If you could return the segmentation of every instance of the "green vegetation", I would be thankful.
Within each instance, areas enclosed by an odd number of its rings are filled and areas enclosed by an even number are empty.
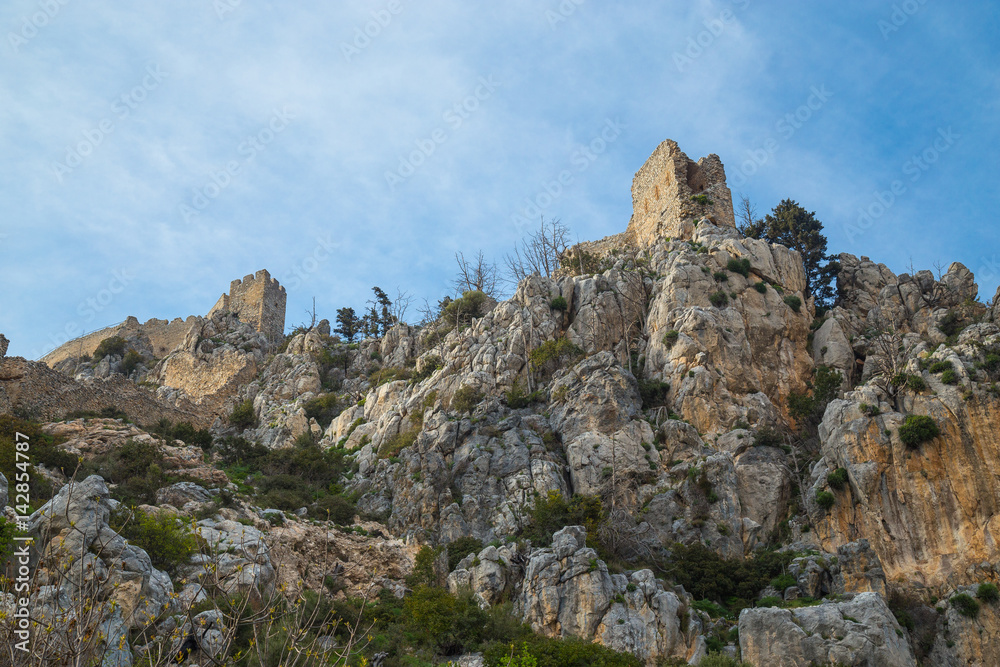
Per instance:
[[[960,593],[950,598],[949,603],[962,615],[969,618],[976,618],[980,610],[980,604],[972,597],[965,593]]]
[[[844,468],[841,467],[828,474],[827,478],[827,482],[830,487],[836,490],[842,489],[847,483],[849,479],[848,471]]]
[[[955,370],[951,369],[947,369],[942,373],[941,378],[942,383],[949,385],[953,385],[957,384],[958,380],[958,376]]]
[[[828,404],[838,396],[843,379],[842,374],[838,371],[822,364],[815,369],[813,378],[809,385],[811,391],[809,395],[791,391],[787,400],[790,415],[800,424],[812,428],[819,424]]]
[[[996,603],[1000,598],[1000,591],[996,585],[992,583],[981,583],[977,588],[976,597],[985,602],[990,603]]]
[[[638,382],[640,395],[644,409],[665,406],[667,401],[667,397],[670,387],[669,383],[663,381],[652,379],[639,379]]]
[[[468,386],[463,386],[458,389],[453,396],[451,402],[451,409],[461,414],[469,414],[483,401],[484,397],[483,393],[474,387]]]
[[[242,430],[255,427],[258,424],[252,400],[247,400],[235,405],[227,419],[231,425]]]
[[[675,330],[669,330],[663,335],[662,341],[665,346],[669,348],[673,346],[677,342],[679,338],[679,331]]]
[[[470,554],[477,553],[483,549],[484,545],[480,540],[471,536],[463,536],[447,544],[448,556],[448,563],[449,571],[453,571],[461,560]]]
[[[379,459],[388,459],[396,456],[404,449],[411,446],[415,443],[420,431],[419,427],[401,431],[385,439],[379,449],[378,453]]]
[[[564,312],[568,309],[568,304],[566,299],[561,296],[557,296],[551,300],[550,304],[550,308],[557,311]]]
[[[713,272],[713,277],[716,281],[723,282],[728,281],[728,275],[724,272]]]
[[[0,415],[0,471],[6,478],[11,486],[10,503],[15,504],[14,490],[13,485],[27,473],[29,494],[32,501],[32,510],[37,508],[51,497],[53,489],[47,479],[35,470],[34,465],[39,464],[68,476],[72,476],[77,468],[78,459],[58,448],[59,441],[52,437],[43,433],[40,424],[15,417],[11,415]],[[25,442],[24,438],[16,438],[17,433],[27,436],[30,447],[30,464],[26,470],[17,466],[16,445],[18,441]],[[25,508],[19,510],[19,514],[31,514]]]
[[[475,290],[464,291],[462,297],[450,301],[441,309],[440,314],[450,325],[461,326],[485,315],[487,305],[489,301],[488,295],[481,291]]]
[[[925,442],[932,440],[940,435],[940,429],[938,425],[931,417],[924,415],[908,415],[898,430],[900,439],[903,443],[909,447],[914,448]]]
[[[534,506],[530,511],[528,526],[522,530],[521,536],[530,540],[534,546],[549,546],[554,533],[569,525],[583,525],[588,531],[588,543],[596,534],[598,525],[602,518],[603,508],[600,498],[595,496],[573,495],[567,502],[558,491],[549,491],[546,496],[536,496]]]
[[[520,409],[537,402],[541,402],[545,400],[545,395],[543,391],[539,390],[529,393],[526,392],[520,381],[516,381],[511,389],[505,393],[505,400],[508,406],[512,409]]]
[[[744,259],[732,258],[728,260],[726,267],[728,271],[742,275],[744,278],[748,278],[751,268],[751,264],[749,259]]]
[[[155,425],[146,428],[148,432],[161,436],[169,442],[174,439],[179,440],[188,445],[197,445],[206,450],[211,449],[213,442],[213,437],[210,431],[206,429],[197,429],[188,422],[180,422],[174,426],[169,419],[161,418]]]
[[[577,360],[585,354],[584,350],[563,336],[553,340],[545,341],[530,353],[529,358],[533,368],[537,370],[552,365],[559,366],[567,362]]]
[[[904,375],[905,386],[914,393],[919,393],[925,390],[927,387],[926,383],[920,375]]]
[[[690,196],[690,200],[701,205],[712,205],[712,201],[707,195],[703,194],[698,194]]]
[[[815,216],[815,212],[808,212],[794,200],[784,199],[764,219],[746,220],[739,230],[747,236],[780,244],[799,252],[802,258],[806,275],[805,297],[815,296],[817,305],[824,306],[831,304],[836,296],[836,287],[832,283],[841,267],[832,255],[827,255],[827,239],[822,233],[823,225]]]
[[[754,289],[760,293],[764,295],[767,291],[767,285],[764,281],[760,281],[754,284]]]
[[[325,430],[339,414],[343,411],[344,407],[340,402],[337,395],[333,393],[322,394],[310,400],[303,406],[307,418],[316,419],[317,423]]]
[[[831,493],[827,491],[817,491],[815,498],[818,505],[825,510],[832,508],[835,503],[835,496]]]
[[[176,576],[178,568],[188,563],[192,555],[197,551],[198,545],[196,537],[182,520],[165,512],[148,514],[140,510],[130,510],[120,506],[111,516],[109,523],[110,527],[131,543],[145,550],[148,554],[154,566]]]
[[[122,374],[128,377],[143,360],[143,356],[133,349],[129,349],[124,355],[121,367]]]
[[[802,300],[798,296],[794,295],[786,295],[783,300],[786,305],[792,309],[795,313],[799,313],[802,305]]]
[[[723,291],[717,291],[709,296],[709,300],[712,306],[719,308],[725,307],[728,303],[728,295]]]
[[[953,363],[950,361],[936,361],[929,366],[928,370],[932,373],[941,373],[945,371],[953,369]]]
[[[794,553],[769,551],[759,552],[752,558],[724,559],[706,546],[699,544],[688,545],[676,544],[672,548],[672,554],[666,568],[672,578],[698,599],[706,599],[723,605],[732,617],[736,616],[742,608],[752,606],[759,592],[769,584],[771,580],[782,574],[794,557]]]
[[[95,350],[93,357],[95,360],[99,360],[109,355],[124,356],[126,349],[126,343],[125,339],[119,336],[112,336],[101,341]]]

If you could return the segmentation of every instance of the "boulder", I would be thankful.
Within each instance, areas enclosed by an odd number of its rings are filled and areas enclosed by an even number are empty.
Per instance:
[[[752,664],[779,667],[806,667],[811,664],[841,664],[849,666],[916,667],[916,662],[904,634],[881,595],[869,592],[860,594],[847,601],[793,609],[767,608],[749,608],[742,611],[739,618],[739,634],[742,659]]]

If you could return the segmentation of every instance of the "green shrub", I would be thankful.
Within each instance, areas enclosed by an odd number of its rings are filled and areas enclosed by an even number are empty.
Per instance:
[[[960,614],[969,618],[974,618],[978,616],[980,609],[980,604],[972,597],[964,593],[960,593],[950,598],[950,603]]]
[[[257,419],[252,400],[247,400],[235,405],[229,416],[228,420],[231,425],[243,430],[257,426]]]
[[[765,425],[757,430],[754,436],[753,447],[781,447],[783,443],[781,434],[769,425]]]
[[[109,355],[125,356],[126,344],[125,339],[120,336],[112,336],[101,341],[95,350],[93,358],[99,360]]]
[[[801,394],[797,392],[790,392],[788,399],[789,414],[798,422],[811,427],[816,425],[821,421],[827,406],[839,393],[843,378],[839,371],[824,365],[816,367],[814,377],[810,384],[812,391],[811,395]]]
[[[988,603],[994,603],[1000,600],[1000,591],[996,585],[992,583],[983,583],[978,585],[976,597]]]
[[[8,521],[4,517],[0,517],[0,563],[7,563],[9,557],[13,555],[15,544],[15,538],[17,535],[16,524]]]
[[[673,346],[677,342],[679,338],[679,331],[675,330],[669,330],[663,335],[662,341],[665,346],[669,348]]]
[[[784,601],[782,597],[776,596],[765,596],[758,601],[757,604],[758,607],[781,607]]]
[[[827,491],[817,491],[815,498],[818,505],[825,510],[829,510],[835,503],[835,496],[831,493]]]
[[[754,289],[760,293],[765,294],[767,290],[767,285],[764,281],[760,281],[754,284]]]
[[[129,349],[124,355],[121,367],[122,374],[128,377],[143,360],[142,355],[133,349]]]
[[[965,322],[959,313],[954,310],[949,310],[939,324],[940,331],[950,338],[959,334],[966,326]]]
[[[638,379],[639,391],[643,408],[647,409],[666,405],[667,397],[670,387],[669,383],[653,379]]]
[[[145,550],[154,566],[171,574],[176,574],[177,568],[188,563],[198,546],[195,536],[182,520],[165,512],[148,514],[140,510],[131,510],[120,508],[111,514],[109,526],[130,543]]]
[[[463,293],[462,297],[451,301],[441,310],[441,315],[451,324],[460,325],[469,323],[474,319],[482,317],[485,313],[489,297],[481,291],[471,290]]]
[[[165,433],[158,431],[160,435],[170,438],[180,440],[189,445],[197,445],[205,450],[211,449],[213,442],[213,437],[210,431],[206,429],[196,429],[190,422],[180,422],[174,426],[168,428]],[[168,420],[161,420],[158,427],[165,421],[169,424]]]
[[[544,392],[537,390],[528,394],[519,381],[515,381],[511,389],[505,393],[505,400],[508,406],[512,409],[520,409],[536,402],[540,402],[545,400]]]
[[[324,496],[316,501],[315,505],[312,511],[313,516],[319,519],[328,519],[338,525],[352,525],[356,512],[355,504],[346,496],[342,494],[333,494]]]
[[[723,282],[728,281],[728,275],[724,272],[713,272],[713,277],[716,281]]]
[[[869,417],[875,417],[882,413],[878,405],[870,405],[865,403],[861,403],[859,407],[860,411],[864,414]]]
[[[800,312],[802,304],[801,300],[798,296],[794,295],[789,295],[784,297],[784,303],[792,309],[796,313]]]
[[[215,443],[214,451],[221,457],[224,466],[242,466],[247,467],[249,472],[253,472],[261,470],[271,450],[264,446],[239,436],[228,436]]]
[[[690,200],[701,205],[710,205],[713,203],[711,199],[707,195],[703,194],[699,194],[690,196]]]
[[[32,509],[36,509],[49,499],[53,490],[48,480],[35,469],[34,465],[39,464],[59,472],[68,477],[73,475],[78,465],[78,458],[60,449],[58,445],[63,439],[57,439],[42,432],[40,424],[10,415],[0,415],[0,470],[11,485],[9,503],[15,504],[14,484],[18,473],[28,472],[29,495],[32,502]],[[25,442],[24,438],[17,438],[17,433],[27,436],[30,447],[30,464],[26,470],[19,468],[16,453],[16,442]],[[32,512],[20,512],[27,515]]]
[[[449,572],[454,570],[460,561],[470,554],[477,553],[483,549],[483,543],[477,538],[470,536],[463,536],[452,541],[447,544]]]
[[[450,405],[451,409],[461,414],[469,414],[483,401],[484,397],[483,393],[471,386],[463,386],[456,391],[452,398]]]
[[[529,634],[519,640],[520,651],[509,642],[494,642],[487,647],[483,654],[485,667],[641,667],[644,663],[630,653],[622,653],[616,652],[600,644],[576,638],[554,639],[533,634]],[[512,653],[515,653],[515,663],[510,661]]]
[[[842,489],[847,483],[849,479],[848,472],[846,469],[841,467],[828,474],[827,481],[830,487],[836,490]]]
[[[725,559],[703,544],[697,543],[692,545],[674,544],[671,548],[671,557],[666,566],[667,573],[697,599],[706,599],[725,604],[731,613],[737,614],[740,609],[751,606],[759,593],[774,578],[782,574],[794,556],[791,552],[780,553],[772,551],[758,552],[751,558],[741,558]]]
[[[317,423],[325,430],[339,414],[343,411],[343,407],[340,403],[337,395],[332,393],[320,395],[310,400],[303,406],[307,418],[316,419]]]
[[[717,291],[709,296],[709,301],[714,307],[721,308],[728,304],[728,296],[725,292],[721,291]]]
[[[155,504],[155,496],[157,490],[172,483],[164,473],[165,460],[157,445],[127,440],[124,445],[92,459],[81,466],[81,476],[97,474],[116,487],[112,489],[112,496],[126,505]]]
[[[899,436],[901,441],[906,445],[912,448],[918,447],[922,443],[932,440],[940,435],[940,429],[938,425],[931,417],[924,415],[908,415],[899,429]]]
[[[749,259],[743,259],[731,258],[727,263],[726,268],[727,270],[741,275],[746,278],[748,277],[751,269],[751,264]]]
[[[546,341],[530,352],[529,358],[534,369],[539,369],[551,364],[560,365],[566,361],[575,360],[583,356],[585,351],[565,337],[560,337],[553,340]]]
[[[947,370],[953,369],[953,363],[950,361],[944,360],[946,361],[938,361],[931,364],[928,369],[932,373],[941,373]]]
[[[566,299],[561,296],[557,296],[551,300],[550,304],[550,308],[557,311],[564,312],[568,309],[568,304]]]
[[[925,390],[927,387],[926,383],[920,375],[904,375],[904,381],[908,389],[909,389],[915,393],[919,393]]]
[[[699,600],[692,603],[692,607],[697,610],[705,612],[712,618],[724,618],[730,615],[727,609],[709,600]]]
[[[958,380],[958,376],[955,370],[949,369],[943,372],[941,376],[941,381],[945,384],[949,385],[953,385],[957,384]]]
[[[788,573],[784,573],[774,578],[770,582],[771,586],[778,591],[782,592],[788,588],[797,584],[795,577]]]
[[[399,432],[385,439],[379,449],[378,456],[381,459],[386,459],[394,457],[401,451],[406,448],[411,446],[415,443],[420,431],[419,427]]]
[[[529,512],[528,525],[522,529],[522,537],[531,540],[533,546],[549,546],[554,533],[569,525],[582,525],[587,528],[588,536],[596,535],[598,524],[602,517],[603,508],[600,498],[596,496],[573,495],[568,502],[558,491],[549,491],[547,495],[536,497],[534,505]]]
[[[443,367],[443,359],[438,355],[428,355],[422,359],[418,370],[413,373],[411,379],[412,383],[418,383],[430,377],[437,370]]]

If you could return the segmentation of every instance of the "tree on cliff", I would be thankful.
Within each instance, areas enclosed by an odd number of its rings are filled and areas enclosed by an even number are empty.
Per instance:
[[[349,307],[344,307],[337,310],[336,320],[338,325],[334,332],[343,336],[348,342],[352,342],[361,329],[362,324],[361,319],[357,317],[353,308]]]
[[[836,296],[836,288],[832,283],[841,267],[832,255],[827,255],[827,239],[822,233],[823,225],[815,216],[815,212],[808,212],[794,200],[784,199],[764,219],[754,219],[754,210],[747,197],[742,197],[741,216],[744,222],[739,227],[743,235],[783,245],[799,252],[802,257],[806,276],[805,296],[815,296],[817,306],[830,306]]]
[[[536,274],[545,277],[551,277],[560,266],[560,258],[569,246],[570,229],[557,219],[546,222],[542,217],[539,229],[523,239],[520,244],[515,246],[513,253],[505,256],[504,261],[507,273],[506,280],[516,288],[520,280],[528,276]]]

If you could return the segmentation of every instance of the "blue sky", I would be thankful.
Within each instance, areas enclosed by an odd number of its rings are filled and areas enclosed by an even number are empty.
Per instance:
[[[137,316],[140,320],[204,314],[233,279],[265,267],[288,288],[288,327],[304,321],[314,296],[319,316],[333,319],[338,306],[363,307],[373,284],[435,301],[449,293],[456,250],[499,258],[521,237],[523,214],[560,218],[581,241],[624,231],[631,213],[630,179],[660,141],[672,137],[691,158],[719,153],[735,195],[745,192],[764,213],[786,196],[815,211],[826,227],[830,250],[870,256],[898,272],[960,260],[977,274],[983,300],[992,298],[1000,278],[998,235],[1000,20],[994,3],[921,1],[824,3],[737,1],[599,3],[594,0],[511,1],[479,7],[469,3],[401,0],[268,2],[261,0],[172,0],[168,3],[114,3],[107,0],[6,0],[0,10],[0,330],[12,340],[9,353],[36,358],[68,336]],[[553,196],[552,181],[569,168],[573,181]]]

